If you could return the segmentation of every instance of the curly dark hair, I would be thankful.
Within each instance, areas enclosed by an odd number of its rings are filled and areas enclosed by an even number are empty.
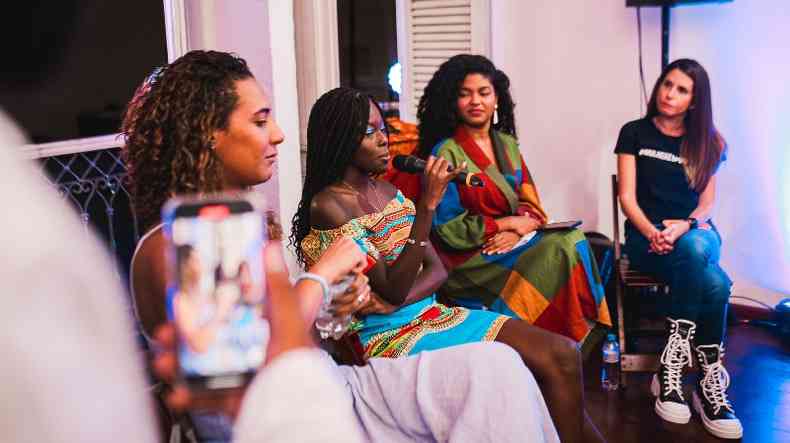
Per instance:
[[[123,157],[128,170],[128,185],[140,228],[144,232],[160,221],[160,209],[166,200],[174,195],[194,193],[209,193],[221,190],[223,174],[222,164],[214,152],[212,136],[215,130],[227,128],[230,115],[237,105],[239,99],[234,82],[253,77],[245,61],[233,54],[214,51],[191,51],[165,67],[157,70],[138,88],[126,111],[121,130],[125,138]]]
[[[419,136],[419,141],[417,151],[421,157],[426,158],[438,142],[453,136],[460,119],[457,108],[457,102],[461,86],[467,75],[478,73],[489,79],[493,85],[497,96],[498,110],[498,122],[492,128],[516,137],[514,110],[515,105],[510,94],[510,80],[504,72],[497,69],[489,59],[480,55],[460,54],[450,58],[441,65],[428,83],[420,100],[417,113]]]
[[[291,246],[295,249],[299,261],[302,265],[306,264],[304,255],[301,250],[300,243],[309,232],[311,227],[310,208],[313,198],[326,187],[341,180],[346,169],[350,164],[354,153],[359,147],[367,127],[371,102],[381,113],[381,108],[371,96],[355,89],[340,87],[323,94],[312,107],[308,121],[306,170],[302,196],[292,222],[292,231],[289,237]]]

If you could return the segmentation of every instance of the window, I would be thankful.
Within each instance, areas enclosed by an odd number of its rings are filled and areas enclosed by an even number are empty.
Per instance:
[[[172,44],[175,35],[184,33],[182,20],[178,20],[178,29],[173,26],[175,13],[183,11],[183,0],[175,0],[132,2],[109,2],[101,0],[82,0],[74,25],[72,41],[68,45],[62,61],[35,91],[4,91],[3,101],[27,131],[32,144],[27,147],[31,158],[119,146],[122,141],[114,136],[118,131],[125,106],[135,89],[154,67],[168,63],[168,48],[174,57],[183,53],[182,47]]]
[[[402,120],[415,122],[417,105],[425,87],[439,65],[454,55],[461,53],[474,53],[488,56],[490,52],[490,2],[486,0],[397,0],[397,13],[398,51],[403,73],[403,90],[400,101],[400,114]]]
[[[397,93],[390,86],[388,80],[389,69],[398,62],[395,1],[391,0],[378,1],[362,0],[340,0],[338,5],[339,62],[340,70],[340,84],[369,93],[379,102],[398,101]]]

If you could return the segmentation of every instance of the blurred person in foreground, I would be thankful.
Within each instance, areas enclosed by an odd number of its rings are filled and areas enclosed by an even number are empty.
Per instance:
[[[27,141],[23,130],[0,107],[0,197],[5,209],[0,221],[0,260],[3,269],[0,278],[0,347],[4,357],[0,370],[0,434],[5,442],[100,442],[117,441],[156,442],[153,408],[148,399],[142,361],[134,346],[134,330],[128,315],[127,298],[112,271],[113,260],[91,233],[87,233],[71,207],[59,198],[37,165],[23,156],[22,147]],[[5,55],[0,68],[0,90],[32,90],[41,84],[62,57],[77,10],[77,2],[73,0],[54,2],[18,2],[0,14],[0,47]],[[27,25],[25,32],[18,32],[19,19]],[[48,110],[41,109],[43,119]]]

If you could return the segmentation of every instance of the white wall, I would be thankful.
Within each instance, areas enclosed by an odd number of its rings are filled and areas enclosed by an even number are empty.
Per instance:
[[[553,219],[579,218],[584,220],[583,230],[596,230],[612,237],[612,220],[610,175],[617,170],[613,149],[620,127],[626,122],[640,117],[642,113],[637,59],[638,51],[635,8],[625,8],[623,0],[569,1],[537,0],[492,0],[492,57],[495,64],[509,75],[516,104],[517,129],[525,160],[536,182],[545,208]],[[649,89],[660,70],[660,14],[655,7],[642,10],[645,74]]]
[[[273,105],[274,115],[285,135],[285,141],[280,146],[276,173],[270,181],[255,188],[265,195],[270,207],[279,211],[285,234],[290,232],[291,221],[301,194],[301,166],[299,160],[299,128],[296,83],[295,53],[292,2],[283,0],[238,0],[226,1],[202,0],[185,0],[189,49],[210,49],[235,52],[247,61],[253,74],[266,91]],[[292,270],[296,257],[291,254],[288,258]]]
[[[622,123],[643,116],[637,67],[637,36],[635,10],[624,6],[624,0],[569,1],[533,0],[492,0],[492,58],[512,79],[521,148],[551,218],[583,218],[585,230],[597,230],[611,237],[611,200],[609,176],[617,169],[612,150]],[[718,224],[724,237],[723,264],[735,281],[734,294],[753,297],[772,305],[790,291],[790,105],[790,3],[785,0],[737,0],[733,3],[700,5],[675,8],[672,13],[671,58],[687,56],[700,60],[709,70],[713,84],[715,120],[731,145],[730,162],[720,173]],[[648,95],[660,71],[660,9],[642,8],[645,73]]]
[[[299,109],[297,93],[297,80],[295,50],[294,12],[292,1],[274,0],[269,3],[269,34],[272,45],[272,76],[273,92],[276,105],[276,118],[286,137],[285,141],[280,145],[278,162],[279,202],[281,221],[285,235],[290,235],[293,216],[296,212],[301,195],[302,187],[299,134]],[[292,274],[298,270],[296,256],[290,248],[286,256]]]
[[[721,171],[718,192],[718,212],[715,219],[724,237],[723,264],[736,280],[734,294],[758,298],[773,305],[784,295],[790,294],[790,25],[790,3],[786,0],[736,0],[732,3],[679,7],[672,10],[671,58],[688,57],[698,59],[708,71],[711,78],[715,121],[730,145],[729,160]]]

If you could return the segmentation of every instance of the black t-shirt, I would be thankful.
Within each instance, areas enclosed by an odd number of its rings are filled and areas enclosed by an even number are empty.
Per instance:
[[[652,223],[658,223],[666,219],[685,219],[697,207],[700,194],[691,188],[683,167],[683,161],[679,155],[683,137],[670,137],[660,132],[651,119],[643,118],[625,124],[621,129],[615,150],[615,154],[630,154],[636,156],[636,199],[641,209]],[[726,159],[722,154],[722,162]]]

